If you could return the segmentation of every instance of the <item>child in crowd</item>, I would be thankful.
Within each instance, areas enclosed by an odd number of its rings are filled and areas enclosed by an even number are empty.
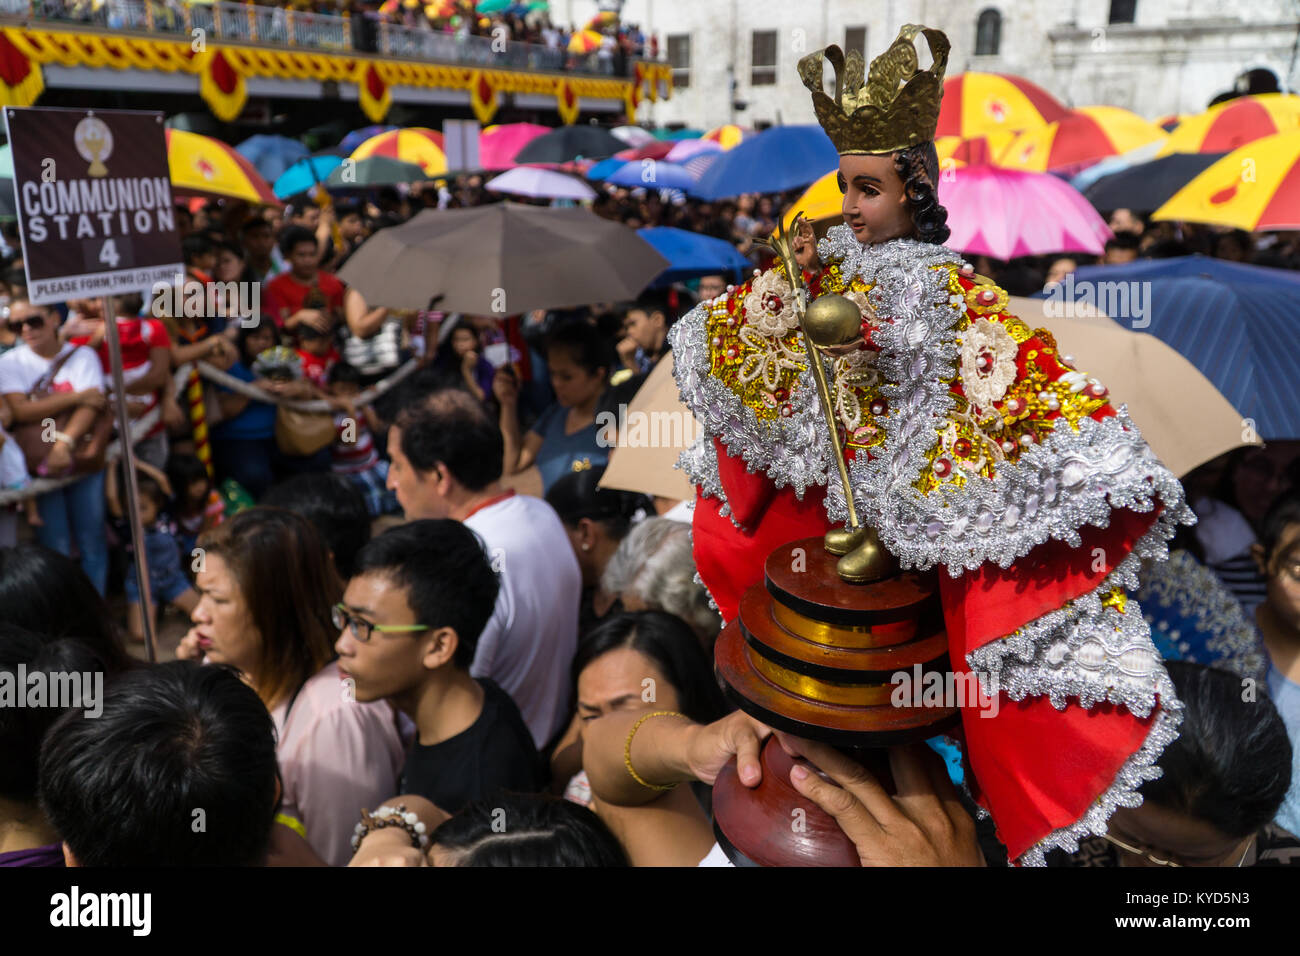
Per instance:
[[[173,493],[171,511],[177,525],[176,538],[181,555],[191,555],[200,534],[221,523],[224,517],[225,505],[219,493],[215,488],[206,468],[198,458],[192,455],[172,455],[168,462],[167,472]]]
[[[330,387],[336,404],[341,408],[334,416],[337,437],[332,449],[332,472],[346,476],[363,494],[372,518],[401,511],[394,492],[387,489],[388,462],[378,456],[373,437],[382,427],[377,414],[369,404],[358,410],[354,404],[361,390],[362,375],[356,367],[341,361],[333,365],[329,373]]]
[[[334,336],[330,333],[324,333],[310,324],[302,324],[296,328],[297,340],[296,354],[300,357],[303,378],[323,390],[327,388],[329,371],[341,358],[335,346]]]
[[[149,574],[152,621],[156,629],[158,607],[170,603],[190,615],[198,601],[198,596],[181,569],[180,554],[171,524],[165,512],[170,490],[166,476],[146,463],[137,460],[138,505],[144,537],[145,553]],[[126,567],[125,591],[128,602],[128,631],[132,642],[144,642],[144,617],[134,554]],[[127,511],[118,493],[118,470],[114,468],[108,471],[108,495],[110,511],[114,519],[127,520]],[[126,551],[133,552],[129,544]]]

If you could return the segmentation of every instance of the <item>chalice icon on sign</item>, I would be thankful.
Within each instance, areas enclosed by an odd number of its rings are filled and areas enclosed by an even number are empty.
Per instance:
[[[90,163],[87,173],[90,177],[99,178],[107,175],[108,170],[103,161],[111,154],[113,147],[113,137],[108,125],[101,119],[92,116],[88,116],[78,123],[74,131],[74,142],[79,154]]]

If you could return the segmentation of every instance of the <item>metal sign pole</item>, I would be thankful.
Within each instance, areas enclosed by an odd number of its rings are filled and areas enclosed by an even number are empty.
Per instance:
[[[131,439],[131,425],[124,383],[119,331],[117,326],[114,300],[112,296],[105,296],[101,299],[105,325],[105,337],[108,344],[114,397],[124,469],[124,482],[134,553],[148,662],[153,663],[157,660],[154,630],[153,609],[144,534],[140,516],[135,460]]]

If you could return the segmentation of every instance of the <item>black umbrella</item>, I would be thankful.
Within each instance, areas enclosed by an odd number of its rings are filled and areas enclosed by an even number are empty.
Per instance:
[[[1138,164],[1100,178],[1084,191],[1084,195],[1094,207],[1100,210],[1130,209],[1140,211],[1152,211],[1160,207],[1180,189],[1226,153],[1174,153],[1162,158]]]
[[[483,315],[524,313],[536,309],[555,309],[635,298],[669,263],[650,244],[622,224],[606,220],[583,208],[545,208],[505,202],[481,207],[423,211],[407,223],[381,230],[364,242],[340,271],[339,277],[359,290],[368,303],[399,309],[422,309],[434,295],[442,295],[441,308]]]
[[[604,128],[588,125],[574,125],[558,128],[531,141],[513,158],[515,163],[566,163],[579,158],[598,159],[608,157],[627,148],[627,144]]]

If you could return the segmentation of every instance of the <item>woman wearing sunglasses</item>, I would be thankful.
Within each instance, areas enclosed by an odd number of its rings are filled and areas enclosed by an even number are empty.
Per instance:
[[[53,311],[16,296],[10,301],[7,327],[21,336],[21,344],[0,356],[0,395],[10,405],[15,425],[38,423],[69,411],[73,413],[61,431],[54,432],[54,443],[45,462],[49,475],[58,476],[73,466],[73,451],[81,437],[93,427],[98,413],[107,407],[102,368],[94,351],[58,341],[58,317]],[[104,474],[101,470],[38,497],[39,522],[35,531],[41,544],[70,556],[75,542],[82,568],[102,596],[107,585],[108,557],[104,525],[105,517]],[[32,399],[27,396],[43,383],[46,397]]]
[[[309,521],[287,510],[261,507],[245,511],[200,537],[194,558],[199,603],[191,614],[194,625],[177,650],[178,657],[228,665],[238,670],[267,706],[276,727],[283,788],[282,814],[326,863],[341,866],[352,856],[350,841],[360,807],[374,807],[394,793],[405,754],[391,707],[386,702],[359,703],[337,668],[333,647],[337,631],[331,624],[331,608],[341,600],[343,588],[322,538]]]

